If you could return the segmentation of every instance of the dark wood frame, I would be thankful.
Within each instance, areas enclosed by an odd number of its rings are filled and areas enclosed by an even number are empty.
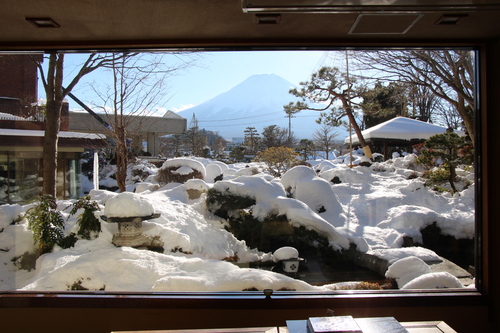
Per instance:
[[[166,329],[269,326],[283,325],[284,321],[324,315],[327,309],[334,309],[337,315],[346,314],[357,316],[393,316],[402,321],[431,320],[444,320],[460,331],[486,331],[496,323],[494,311],[499,309],[499,286],[493,282],[500,272],[497,266],[488,263],[500,262],[500,251],[496,248],[494,236],[500,234],[500,225],[492,222],[500,219],[500,213],[488,202],[494,199],[496,191],[490,184],[500,184],[500,175],[496,171],[495,160],[486,153],[499,141],[493,124],[500,123],[500,115],[487,110],[500,107],[500,97],[495,92],[500,87],[494,75],[487,72],[500,74],[500,65],[494,60],[500,58],[500,41],[465,41],[461,44],[449,45],[446,41],[431,43],[407,43],[377,41],[362,45],[354,42],[337,45],[331,41],[261,41],[196,41],[190,40],[171,43],[167,41],[127,41],[87,45],[78,41],[61,44],[57,42],[40,45],[11,45],[6,49],[78,49],[106,47],[146,48],[151,47],[190,47],[195,46],[209,49],[251,49],[255,47],[292,49],[296,47],[309,47],[317,49],[336,47],[411,47],[415,46],[440,47],[476,47],[481,50],[479,62],[482,93],[478,102],[479,118],[477,124],[482,141],[477,167],[481,172],[481,178],[477,180],[482,190],[477,192],[479,205],[477,223],[478,234],[477,249],[480,259],[477,266],[480,267],[479,292],[472,291],[458,292],[368,293],[290,294],[277,292],[268,300],[260,293],[161,293],[157,294],[119,293],[42,293],[8,292],[0,295],[0,315],[17,321],[17,327],[34,328],[41,323],[55,324],[45,317],[56,313],[60,315],[80,313],[93,316],[95,323],[89,320],[81,327],[72,327],[73,332],[97,331],[102,332],[122,329]],[[72,322],[68,319],[53,327],[53,332],[63,332]],[[32,323],[23,321],[27,312],[36,320]]]

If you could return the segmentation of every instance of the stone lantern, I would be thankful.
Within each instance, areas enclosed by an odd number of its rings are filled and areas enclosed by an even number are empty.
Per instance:
[[[305,260],[303,258],[299,258],[299,254],[298,250],[292,247],[285,246],[278,249],[273,253],[273,260],[278,263],[281,263],[282,267],[281,268],[283,272],[287,274],[294,275],[299,271],[300,262]]]
[[[107,217],[104,215],[100,216],[104,220],[111,223],[118,223],[118,233],[114,234],[112,239],[112,243],[117,246],[125,246],[136,247],[149,246],[151,243],[151,238],[142,232],[142,221],[157,218],[161,215],[159,213],[148,216],[134,217]]]
[[[105,207],[105,215],[100,216],[104,221],[118,224],[118,233],[114,234],[112,239],[112,243],[117,246],[144,247],[150,246],[152,241],[150,237],[144,234],[142,230],[142,221],[157,218],[161,215],[158,213],[154,213],[154,207],[142,196],[129,192],[125,192],[107,200]]]
[[[302,258],[289,258],[291,259],[282,260],[283,271],[286,273],[297,273],[299,268],[300,262]]]

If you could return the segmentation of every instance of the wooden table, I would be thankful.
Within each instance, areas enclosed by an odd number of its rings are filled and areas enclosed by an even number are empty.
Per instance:
[[[142,331],[114,331],[110,333],[290,333],[287,327],[257,327],[255,328],[237,328],[215,329],[203,329],[181,330],[164,330]],[[421,321],[419,322],[401,322],[401,325],[410,333],[458,333],[443,321]]]

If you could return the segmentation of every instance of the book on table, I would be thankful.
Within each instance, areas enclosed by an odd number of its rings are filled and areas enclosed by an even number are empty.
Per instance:
[[[373,317],[371,318],[356,318],[355,320],[361,329],[363,333],[410,333],[393,317]]]
[[[303,329],[300,329],[300,321],[290,321],[290,333],[374,333],[409,333],[394,317],[382,317],[360,318],[355,319],[351,316],[332,316],[330,317],[314,317],[310,318],[306,321],[302,321]],[[287,327],[289,323],[287,320]]]
[[[330,317],[312,317],[307,320],[307,328],[309,333],[363,333],[359,326],[356,322],[352,316],[332,316]]]

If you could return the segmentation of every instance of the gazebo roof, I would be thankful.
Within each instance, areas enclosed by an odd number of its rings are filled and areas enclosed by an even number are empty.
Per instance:
[[[396,117],[387,121],[362,131],[362,135],[366,141],[383,140],[402,140],[406,141],[417,140],[426,140],[434,135],[446,132],[447,128],[445,127],[432,124],[417,120],[404,117]],[[360,144],[357,135],[353,133],[352,138],[353,144]],[[350,141],[348,136],[344,141],[347,145]]]

